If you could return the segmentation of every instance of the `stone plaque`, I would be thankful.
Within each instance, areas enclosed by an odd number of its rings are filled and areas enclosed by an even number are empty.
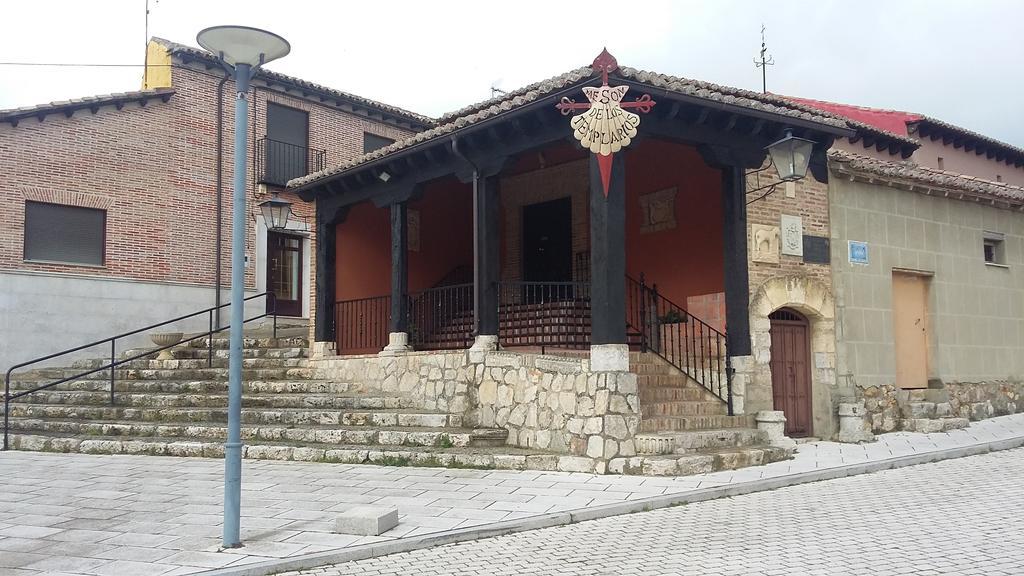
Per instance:
[[[752,259],[755,262],[779,264],[779,228],[775,226],[764,225],[760,224],[751,224],[751,241]]]
[[[675,207],[676,187],[645,194],[640,196],[639,200],[641,208],[641,225],[640,232],[643,234],[676,228],[676,214]]]
[[[781,215],[781,250],[783,255],[803,256],[803,237],[802,218],[798,216]]]
[[[829,238],[809,235],[803,235],[803,256],[804,262],[809,263],[828,264],[830,261],[830,245]]]
[[[420,252],[420,234],[421,224],[419,211],[414,209],[407,209],[407,239],[409,251]]]

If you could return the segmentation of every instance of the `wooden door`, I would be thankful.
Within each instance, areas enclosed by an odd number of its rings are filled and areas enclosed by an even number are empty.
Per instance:
[[[302,238],[268,231],[267,280],[267,291],[273,293],[276,299],[276,315],[302,317],[302,293],[303,289],[302,274]],[[268,299],[268,313],[270,304]]]
[[[929,277],[920,274],[904,273],[893,271],[893,328],[896,375],[896,385],[901,388],[926,388],[928,384],[928,330],[927,305]]]
[[[801,315],[789,309],[780,309],[770,315],[771,357],[770,365],[771,371],[774,409],[784,412],[786,419],[785,432],[787,436],[803,437],[812,435],[812,407],[809,332],[808,321]]]

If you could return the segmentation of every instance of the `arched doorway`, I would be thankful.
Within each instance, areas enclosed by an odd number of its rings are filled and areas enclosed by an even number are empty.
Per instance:
[[[772,378],[772,390],[774,409],[783,411],[787,420],[785,430],[786,436],[803,437],[812,435],[812,402],[809,335],[809,323],[806,317],[789,308],[782,308],[769,314],[771,343],[770,367]]]

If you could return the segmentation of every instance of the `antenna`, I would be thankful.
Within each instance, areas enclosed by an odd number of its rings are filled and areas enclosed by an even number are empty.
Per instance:
[[[773,57],[769,55],[766,57],[767,47],[766,49],[765,32],[766,28],[764,24],[762,24],[761,31],[761,38],[762,40],[760,54],[760,61],[754,59],[755,67],[762,69],[762,87],[763,93],[767,93],[766,84],[766,72],[767,66],[775,65]]]

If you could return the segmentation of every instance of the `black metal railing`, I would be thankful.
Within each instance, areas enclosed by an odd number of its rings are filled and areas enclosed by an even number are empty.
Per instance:
[[[4,426],[3,449],[8,450],[10,407],[11,402],[19,398],[97,373],[109,371],[109,384],[110,404],[115,405],[115,390],[116,368],[124,364],[141,359],[161,351],[206,337],[208,349],[207,366],[211,368],[214,355],[213,335],[230,328],[229,326],[214,327],[214,314],[218,310],[232,305],[228,303],[123,333],[107,338],[33,359],[10,367],[6,372],[4,387]],[[13,371],[95,347],[109,344],[110,362],[101,366],[89,369],[25,390],[11,393],[11,380]],[[117,341],[164,326],[203,316],[207,314],[208,330],[183,339],[175,343],[151,349],[119,359],[117,357]],[[246,297],[244,301],[265,297],[267,301],[266,312],[252,317],[243,319],[243,323],[267,317],[273,317],[273,338],[277,337],[276,299],[273,293],[266,292]]]
[[[584,348],[590,345],[590,282],[549,282],[503,281],[499,283],[499,340],[506,346],[540,346],[543,354],[548,347],[571,348]]]
[[[673,365],[727,404],[732,416],[732,380],[725,334],[690,314],[686,310],[659,294],[656,285],[647,286],[642,274],[639,281],[627,276],[627,325],[640,334],[642,351],[651,351]]]
[[[324,168],[326,151],[288,143],[265,137],[257,140],[254,155],[254,165],[257,183],[264,183],[276,186],[285,186],[289,180],[300,177],[319,171]]]
[[[391,311],[391,297],[386,295],[366,298],[338,301],[334,306],[335,336],[338,354],[358,354],[379,352],[388,342]]]
[[[410,342],[416,349],[455,349],[469,347],[473,342],[473,324],[474,286],[471,282],[439,286],[422,291],[410,297],[408,308],[408,328],[410,336]]]

